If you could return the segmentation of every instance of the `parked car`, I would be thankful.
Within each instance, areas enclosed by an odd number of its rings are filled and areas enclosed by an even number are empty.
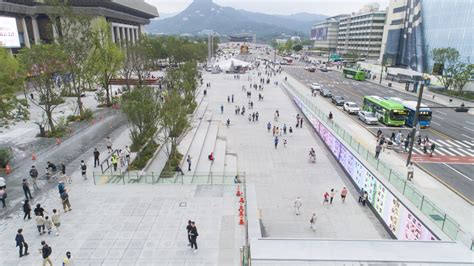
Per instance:
[[[321,89],[320,91],[320,95],[322,95],[324,97],[330,98],[332,95],[330,90],[326,89]]]
[[[359,119],[365,123],[368,124],[376,124],[378,123],[378,119],[377,118],[372,112],[364,111],[359,111],[358,114],[358,119]]]
[[[339,96],[333,95],[331,101],[333,103],[337,106],[343,106],[345,101],[345,99],[341,96]]]
[[[345,102],[343,106],[343,110],[349,113],[350,114],[359,114],[357,113],[361,110],[360,109],[356,103],[352,102]]]
[[[311,87],[312,90],[320,91],[321,89],[321,85],[318,83],[312,83],[310,87]]]
[[[327,67],[323,66],[322,66],[318,69],[322,72],[328,72],[328,71]]]

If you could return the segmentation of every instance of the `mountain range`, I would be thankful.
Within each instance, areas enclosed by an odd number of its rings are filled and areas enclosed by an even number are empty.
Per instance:
[[[150,24],[146,27],[147,32],[151,33],[172,34],[197,34],[204,30],[211,30],[221,35],[229,35],[243,33],[256,33],[258,39],[267,38],[274,38],[282,35],[308,37],[310,32],[311,26],[316,22],[324,20],[327,16],[323,15],[306,13],[300,13],[286,16],[284,15],[272,15],[220,6],[216,4],[211,0],[194,0],[185,10],[174,16],[162,19],[152,20]]]

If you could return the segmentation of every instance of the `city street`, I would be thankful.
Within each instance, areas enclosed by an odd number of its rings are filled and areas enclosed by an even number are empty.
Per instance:
[[[421,135],[429,137],[437,146],[434,157],[439,160],[432,160],[428,155],[424,155],[419,147],[414,147],[414,155],[413,159],[419,166],[472,203],[474,199],[474,187],[472,176],[474,169],[473,161],[474,153],[474,142],[472,136],[472,127],[473,116],[467,113],[457,113],[448,108],[439,109],[433,108],[432,126],[428,129],[421,129]],[[412,95],[372,83],[362,82],[344,78],[341,72],[335,71],[323,72],[317,71],[313,73],[306,71],[301,63],[284,67],[285,71],[309,87],[311,83],[316,82],[331,90],[333,94],[343,96],[346,100],[355,102],[361,107],[363,96],[370,95],[397,97],[409,100],[417,100]],[[408,134],[412,129],[405,127],[388,127],[381,124],[374,126],[367,126],[355,116],[350,116],[354,122],[364,126],[374,135],[381,128],[385,136],[390,136],[391,132],[401,130],[404,135]],[[423,99],[423,103],[429,106],[438,107],[442,105]],[[406,153],[400,154],[406,159]]]

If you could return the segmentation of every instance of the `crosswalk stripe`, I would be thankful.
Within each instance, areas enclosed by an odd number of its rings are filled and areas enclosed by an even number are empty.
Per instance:
[[[459,144],[467,148],[470,148],[470,146],[466,144],[461,141],[457,140],[452,140]]]
[[[474,156],[474,150],[470,149],[465,149],[464,151],[468,153],[470,156]]]
[[[450,140],[444,140],[447,142],[457,147],[461,148],[461,146],[454,142]]]
[[[439,147],[438,150],[440,150],[452,156],[454,156],[456,155],[447,150],[443,148]]]
[[[448,144],[443,141],[438,139],[438,140],[432,142],[434,142],[438,144],[439,142],[439,146],[446,147],[444,146],[449,147],[450,147],[452,146]]]
[[[414,150],[418,153],[423,154],[423,152],[415,147],[413,147],[413,151]]]
[[[460,153],[458,149],[450,149],[450,151],[457,154],[457,155],[464,156],[464,154]]]
[[[458,152],[463,153],[463,156],[472,156],[467,150],[463,149],[459,149]]]

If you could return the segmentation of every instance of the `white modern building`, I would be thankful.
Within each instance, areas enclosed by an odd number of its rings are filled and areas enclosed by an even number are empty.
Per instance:
[[[350,16],[346,14],[344,15],[340,15],[327,18],[325,21],[318,23],[314,24],[311,30],[311,39],[313,42],[313,47],[317,50],[324,52],[332,53],[336,52],[338,37],[339,22],[341,18]]]
[[[382,39],[386,15],[386,11],[379,11],[378,5],[374,5],[372,6],[366,6],[357,13],[344,18],[341,18],[339,22],[337,46],[337,52],[343,56],[352,53],[358,55],[358,57],[368,60],[375,60],[379,59],[382,42]]]

